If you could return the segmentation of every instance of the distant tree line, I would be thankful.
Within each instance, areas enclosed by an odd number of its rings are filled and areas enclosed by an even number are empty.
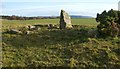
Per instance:
[[[105,9],[101,14],[97,13],[96,21],[99,22],[98,26],[97,27],[100,34],[100,35],[111,36],[115,37],[120,36],[120,11],[114,10],[112,9],[107,12]]]
[[[48,16],[44,16],[32,17],[20,16],[14,16],[16,15],[9,16],[4,15],[0,16],[1,17],[3,18],[1,19],[14,20],[30,20],[43,19],[51,19],[60,18],[57,16],[50,16],[46,17]]]

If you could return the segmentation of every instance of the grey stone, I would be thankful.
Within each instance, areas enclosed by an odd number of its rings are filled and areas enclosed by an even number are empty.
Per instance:
[[[31,31],[36,30],[40,30],[42,28],[34,26],[30,25],[29,24],[28,29]]]
[[[59,26],[55,25],[54,26],[55,29],[59,29]]]
[[[51,24],[48,24],[48,29],[59,29],[59,26]]]
[[[30,34],[30,31],[26,31],[26,34]]]
[[[22,32],[18,30],[14,29],[11,29],[9,32],[9,33],[14,34],[21,34]]]
[[[71,18],[68,13],[63,10],[61,10],[60,17],[60,29],[72,28],[71,19]]]
[[[51,24],[48,24],[48,29],[53,29],[53,26],[55,25]]]
[[[34,26],[30,25],[28,26],[29,30],[32,30],[36,27]]]

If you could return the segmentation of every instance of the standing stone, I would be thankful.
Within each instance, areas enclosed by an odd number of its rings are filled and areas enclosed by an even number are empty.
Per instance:
[[[68,13],[63,10],[61,10],[60,19],[60,29],[72,28],[71,22],[71,18],[68,14]]]

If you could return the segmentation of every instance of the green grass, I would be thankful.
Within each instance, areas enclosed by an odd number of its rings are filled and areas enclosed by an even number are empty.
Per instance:
[[[3,20],[3,24],[35,24],[37,23],[40,24],[38,23],[42,24],[40,23],[44,24],[48,23],[47,24],[49,23],[53,23],[54,24],[58,23],[59,19],[42,19],[38,20]]]
[[[51,24],[49,23],[55,24],[59,24],[59,19],[42,19],[38,20],[3,20],[3,22],[1,23],[6,24]],[[94,25],[95,23],[95,26],[97,22],[96,22],[94,18],[76,18],[72,19],[72,24],[90,24]]]
[[[77,24],[79,24],[83,26],[83,27],[78,28],[74,28],[70,30],[61,30],[57,29],[49,30],[45,27],[45,28],[28,35],[24,34],[15,34],[3,33],[2,38],[3,39],[2,42],[3,66],[6,67],[54,67],[52,66],[60,67],[58,66],[73,68],[73,67],[82,68],[105,68],[112,69],[112,68],[116,69],[120,67],[120,38],[116,39],[110,38],[112,37],[104,38],[90,38],[87,34],[87,30],[92,28],[88,27],[91,26],[93,28],[95,28],[97,24],[94,19],[72,19],[72,23],[76,25]],[[47,24],[51,23],[54,24],[58,24],[59,19],[47,19],[45,20],[35,20],[17,21],[16,20],[10,21],[3,21],[3,23],[4,29],[11,28],[9,27],[14,28],[13,24],[14,25],[17,26],[16,29],[19,25],[23,26],[29,24],[36,24],[34,23],[41,24]],[[81,30],[85,33],[79,33],[82,31],[79,30]],[[84,25],[87,26],[87,27],[84,27]]]
[[[94,18],[79,18],[81,19],[77,18],[76,19],[72,19],[72,23],[76,25],[85,25],[89,26],[87,25],[92,26],[96,26],[97,24],[97,23]]]
[[[3,26],[2,24],[3,27],[1,28],[6,29],[7,27],[7,29],[11,28],[15,28],[27,25],[41,24],[59,24],[59,19],[42,19],[38,20],[3,20],[2,22]],[[92,26],[96,26],[98,23],[94,20],[96,19],[88,19],[90,18],[86,19],[82,19],[76,18],[77,19],[72,19],[72,24],[75,25],[79,25]]]

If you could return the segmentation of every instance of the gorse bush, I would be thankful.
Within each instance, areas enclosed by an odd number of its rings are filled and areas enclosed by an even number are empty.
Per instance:
[[[111,10],[110,9],[107,13],[106,10],[101,13],[102,14],[97,13],[96,21],[99,22],[100,22],[100,25],[99,23],[97,27],[98,29],[98,30],[101,35],[110,36],[116,37],[120,35],[120,11],[116,11],[112,9]]]

